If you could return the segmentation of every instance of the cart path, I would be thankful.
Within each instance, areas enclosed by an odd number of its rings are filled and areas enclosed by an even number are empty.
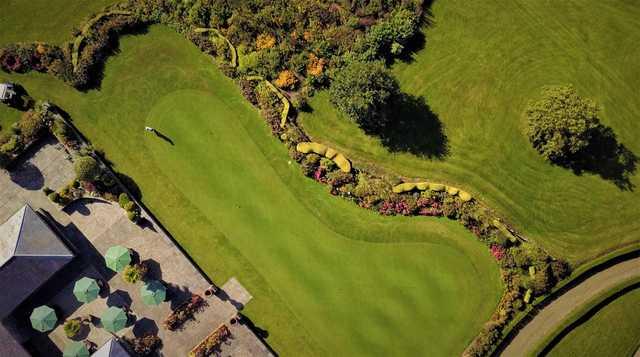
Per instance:
[[[597,273],[566,292],[548,305],[541,309],[535,317],[526,325],[522,328],[500,355],[506,357],[519,357],[528,355],[532,350],[574,311],[598,295],[629,279],[640,276],[640,256],[620,263]],[[635,357],[640,357],[640,350]]]

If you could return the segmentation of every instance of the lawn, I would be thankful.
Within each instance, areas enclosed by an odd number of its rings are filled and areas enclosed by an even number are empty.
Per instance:
[[[118,2],[118,0],[73,0],[69,1],[55,0],[3,0],[0,6],[1,13],[0,22],[0,46],[17,42],[30,42],[37,41],[59,43],[70,40],[73,27],[77,29],[83,20],[98,12],[106,6]]]
[[[486,248],[459,224],[448,220],[380,216],[329,195],[325,188],[302,176],[295,164],[289,163],[286,149],[272,137],[260,116],[240,95],[238,90],[197,48],[167,28],[153,26],[147,34],[122,38],[119,54],[108,61],[100,90],[81,93],[43,74],[0,75],[0,79],[19,80],[34,98],[47,98],[66,109],[79,129],[99,148],[104,150],[117,169],[132,177],[141,188],[143,200],[208,275],[220,285],[235,274],[255,297],[245,312],[269,334],[268,341],[280,355],[459,355],[494,310],[502,290],[497,265]],[[169,139],[165,140],[143,131],[146,125],[155,127]]]
[[[411,63],[399,63],[392,68],[404,91],[420,98],[415,107],[398,110],[397,116],[402,122],[387,135],[384,146],[381,140],[366,135],[332,108],[325,93],[320,93],[310,102],[314,112],[302,116],[301,120],[306,130],[315,140],[329,144],[345,152],[360,165],[372,165],[409,177],[423,177],[454,184],[471,192],[509,219],[517,228],[549,249],[551,253],[568,258],[574,263],[581,263],[605,252],[640,240],[640,213],[639,174],[631,177],[630,183],[635,189],[621,190],[611,181],[589,173],[579,176],[568,170],[548,164],[532,149],[523,132],[526,122],[522,114],[527,102],[538,95],[544,85],[572,83],[581,95],[592,98],[602,105],[602,122],[613,128],[620,142],[640,157],[640,67],[636,64],[640,55],[640,3],[614,0],[597,1],[579,0],[546,2],[519,0],[500,0],[488,2],[436,1],[433,6],[433,24],[425,29],[426,45],[413,56]]]
[[[8,134],[10,130],[13,123],[17,122],[22,114],[20,111],[9,107],[3,104],[0,104],[0,136],[6,133]]]
[[[632,356],[640,347],[640,289],[635,289],[618,298],[605,306],[594,315],[569,333],[551,350],[548,356],[626,356]]]

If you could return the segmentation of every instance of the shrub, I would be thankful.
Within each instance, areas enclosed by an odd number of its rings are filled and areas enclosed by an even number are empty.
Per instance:
[[[388,112],[393,100],[399,96],[399,88],[397,83],[382,63],[378,62],[371,63],[355,61],[337,71],[329,91],[332,104],[340,111],[346,114],[348,118],[356,122],[366,133],[378,133],[389,124],[391,117]]]
[[[550,263],[551,274],[556,281],[560,281],[567,277],[571,274],[571,268],[569,264],[565,261],[563,260],[556,260]]]
[[[43,193],[48,196],[49,195],[54,192],[52,189],[47,186],[46,186],[42,188]]]
[[[141,280],[143,280],[148,271],[148,266],[141,264],[137,264],[133,265],[129,265],[125,267],[122,273],[123,279],[125,282],[133,284]]]
[[[11,153],[17,151],[20,147],[20,141],[18,136],[16,135],[9,135],[5,137],[8,140],[0,145],[0,152],[5,153]]]
[[[298,79],[297,78],[293,72],[289,70],[283,70],[285,71],[281,71],[278,75],[278,77],[274,82],[274,83],[277,87],[285,89],[293,89],[296,85],[298,83]]]
[[[132,202],[131,201],[127,193],[123,192],[118,196],[118,200],[120,207],[124,209],[128,203]]]
[[[41,132],[45,127],[40,114],[31,110],[24,113],[18,124],[19,129],[21,134],[24,138],[24,141],[27,142],[31,141],[37,138]]]
[[[565,163],[572,160],[574,156],[586,149],[599,127],[598,112],[598,107],[593,101],[580,97],[572,86],[558,86],[548,88],[543,91],[543,97],[538,101],[530,103],[526,111],[528,122],[527,136],[535,149],[546,159],[555,163]]]
[[[83,181],[93,181],[99,178],[101,171],[99,166],[97,162],[93,157],[87,156],[81,156],[77,157],[74,163],[74,168],[76,175],[76,179]]]
[[[122,337],[131,347],[137,355],[142,356],[147,356],[151,355],[161,346],[162,342],[160,338],[156,335],[152,334],[146,334],[141,337]]]
[[[76,336],[80,331],[81,327],[81,322],[77,319],[73,319],[69,320],[65,320],[63,327],[65,334],[68,338],[72,338]]]
[[[256,48],[259,50],[265,49],[269,49],[274,47],[276,43],[276,37],[270,34],[261,34],[257,36],[256,43]]]

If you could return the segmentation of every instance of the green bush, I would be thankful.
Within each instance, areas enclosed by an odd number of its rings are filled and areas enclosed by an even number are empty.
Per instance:
[[[8,136],[4,137],[8,140],[1,145],[0,146],[0,152],[5,153],[12,153],[16,151],[20,148],[20,141],[18,136],[16,135],[10,135],[12,136]]]
[[[81,326],[81,322],[77,319],[73,319],[69,320],[66,320],[63,325],[63,329],[65,333],[65,335],[69,338],[73,338],[80,332]]]
[[[119,204],[121,208],[125,208],[126,205],[131,202],[131,201],[127,193],[124,192],[119,195],[118,200]]]
[[[143,280],[148,270],[145,265],[138,264],[130,265],[126,266],[122,272],[122,277],[125,282],[133,284],[141,280]]]
[[[31,110],[24,113],[18,124],[21,134],[24,138],[24,142],[28,142],[37,138],[45,127],[40,114]]]
[[[76,175],[76,179],[83,181],[95,181],[100,176],[101,172],[100,168],[96,160],[89,156],[80,156],[76,158],[74,164],[74,168]]]

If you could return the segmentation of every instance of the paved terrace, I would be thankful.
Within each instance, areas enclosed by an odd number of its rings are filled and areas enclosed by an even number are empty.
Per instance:
[[[146,224],[143,228],[130,222],[118,205],[95,199],[80,200],[64,210],[49,201],[41,190],[45,185],[57,191],[73,179],[73,168],[64,149],[52,139],[37,147],[11,175],[0,173],[0,222],[5,221],[27,202],[35,209],[43,209],[56,221],[71,245],[80,256],[61,280],[60,287],[55,290],[49,287],[42,294],[41,302],[36,298],[34,303],[47,303],[55,307],[65,315],[59,320],[78,317],[99,317],[108,306],[127,307],[132,317],[128,327],[117,335],[140,336],[147,332],[157,333],[163,341],[162,356],[186,356],[190,350],[224,322],[232,332],[232,337],[221,348],[222,354],[237,356],[267,356],[271,354],[269,350],[245,324],[230,324],[230,319],[251,299],[251,295],[233,278],[222,287],[223,293],[205,299],[209,305],[196,316],[196,321],[187,322],[183,331],[171,332],[160,326],[171,310],[193,293],[202,294],[210,284],[162,231],[153,223]],[[113,245],[122,245],[132,249],[140,261],[146,261],[151,265],[150,277],[163,281],[168,287],[168,301],[158,306],[147,306],[142,301],[139,292],[141,284],[127,284],[120,276],[107,269],[101,256]],[[107,286],[98,299],[88,304],[79,304],[72,293],[74,282],[83,275],[107,281]],[[54,349],[62,350],[69,341],[60,325],[47,335],[34,333],[34,345],[41,350],[42,355],[51,356]],[[111,338],[111,334],[100,328],[98,319],[93,318],[80,333],[80,337],[100,346]]]

